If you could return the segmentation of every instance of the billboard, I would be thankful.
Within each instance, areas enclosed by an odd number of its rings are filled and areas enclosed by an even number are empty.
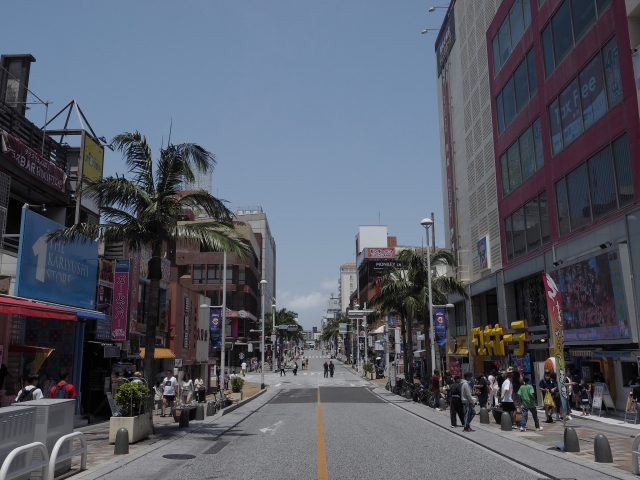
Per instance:
[[[127,317],[129,298],[129,286],[130,260],[118,260],[115,265],[114,284],[113,312],[112,317],[112,340],[119,341],[126,340],[127,321]]]
[[[476,244],[478,258],[480,269],[484,270],[491,268],[491,264],[489,252],[489,237],[490,236],[486,235],[480,239]]]
[[[221,308],[210,308],[210,318],[209,327],[210,329],[209,336],[212,348],[219,348],[222,342],[221,335],[221,326],[222,322],[221,317],[222,315]]]
[[[435,44],[435,48],[437,64],[437,74],[439,78],[445,65],[452,48],[455,42],[455,30],[454,3],[453,1],[452,4],[449,8],[447,14],[448,15],[441,28]]]
[[[369,261],[367,266],[369,279],[380,277],[387,268],[401,268],[403,264],[399,261],[395,260],[388,261]]]
[[[98,271],[98,243],[77,241],[64,244],[52,241],[46,242],[47,233],[56,229],[64,228],[64,226],[23,207],[19,249],[16,272],[16,295],[24,297],[89,309],[94,309]]]
[[[434,334],[436,343],[441,346],[447,342],[447,329],[445,313],[445,308],[435,307],[433,309]]]
[[[564,338],[565,342],[631,339],[630,325],[619,252],[609,251],[555,270],[550,274],[558,287],[562,302],[564,322]]]
[[[104,158],[104,148],[102,147],[96,142],[85,132],[83,132],[83,165],[82,175],[92,181],[96,182],[102,179]]]
[[[395,258],[395,248],[365,248],[365,258]]]

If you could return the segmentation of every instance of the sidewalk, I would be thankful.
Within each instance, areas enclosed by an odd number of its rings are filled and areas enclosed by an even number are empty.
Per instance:
[[[205,417],[204,421],[192,421],[189,428],[179,428],[172,416],[162,417],[154,414],[153,421],[155,432],[148,439],[129,445],[129,455],[114,455],[114,445],[108,443],[109,431],[109,425],[108,421],[76,429],[84,434],[87,442],[88,453],[87,458],[87,470],[92,471],[111,462],[129,457],[135,457],[148,451],[159,441],[163,444],[186,435],[206,423],[213,423],[232,409],[232,405],[210,417]],[[242,404],[252,400],[260,391],[260,384],[245,381],[243,392],[244,399]],[[80,457],[73,457],[71,471],[57,478],[67,478],[79,473]],[[214,396],[208,396],[206,400],[212,400]],[[226,391],[228,397],[231,391]],[[203,405],[206,410],[206,404]]]

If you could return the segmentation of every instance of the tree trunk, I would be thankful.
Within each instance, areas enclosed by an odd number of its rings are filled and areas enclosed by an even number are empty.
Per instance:
[[[405,380],[409,382],[409,383],[413,383],[413,347],[412,336],[411,321],[408,317],[406,320],[407,324],[406,333],[407,331],[407,345],[405,349],[406,353],[405,377]]]
[[[153,371],[155,350],[155,339],[158,320],[159,298],[159,284],[162,277],[161,266],[161,258],[154,248],[154,256],[148,261],[148,277],[150,281],[149,303],[148,307],[144,365],[144,377],[149,388],[153,388],[154,384],[155,375]],[[153,425],[152,419],[154,402],[154,396],[150,394],[148,404],[151,425]]]

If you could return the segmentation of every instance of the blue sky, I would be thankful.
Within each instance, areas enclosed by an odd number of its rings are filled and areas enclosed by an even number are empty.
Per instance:
[[[277,245],[278,304],[298,312],[305,328],[318,325],[330,293],[336,293],[340,265],[355,258],[355,236],[359,224],[387,224],[390,235],[396,235],[400,244],[420,245],[425,235],[419,220],[435,211],[438,246],[444,243],[434,45],[436,34],[420,35],[423,28],[439,28],[445,11],[428,12],[431,0],[392,2],[388,0],[258,1],[161,1],[57,2],[4,2],[3,17],[15,20],[5,23],[0,34],[2,53],[32,53],[38,61],[31,68],[30,87],[41,99],[51,101],[50,116],[75,98],[98,135],[111,138],[118,132],[140,130],[157,150],[173,122],[172,142],[196,142],[216,153],[219,163],[213,178],[213,194],[229,201],[229,207],[261,205],[267,214]],[[105,161],[106,174],[125,172],[119,154],[108,152]],[[33,105],[28,115],[40,127],[44,122],[44,107]]]

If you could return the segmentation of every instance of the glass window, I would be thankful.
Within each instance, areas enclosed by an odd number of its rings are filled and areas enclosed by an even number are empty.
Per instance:
[[[237,292],[238,298],[238,309],[241,310],[245,310],[246,306],[245,300],[246,296],[245,292],[239,291],[241,292]]]
[[[226,283],[229,283],[227,284],[233,283],[233,265],[227,265],[226,274]]]
[[[604,10],[611,4],[611,0],[596,0],[596,2],[598,9],[598,14],[601,15]]]
[[[524,209],[525,217],[527,249],[529,251],[538,247],[541,245],[540,222],[540,218],[537,197],[525,205]]]
[[[532,127],[529,127],[519,138],[520,155],[522,167],[522,180],[523,182],[533,175],[536,171],[535,160],[535,154],[533,136]]]
[[[529,89],[528,80],[527,63],[526,61],[522,61],[516,70],[514,74],[515,95],[516,101],[516,109],[518,112],[529,102]]]
[[[502,93],[502,92],[497,96],[496,103],[496,111],[498,127],[498,133],[501,134],[503,133],[505,128],[503,112]]]
[[[542,31],[542,39],[543,59],[544,63],[545,75],[548,78],[555,69],[555,63],[553,49],[553,42],[552,38],[551,23]]]
[[[523,210],[522,207],[512,214],[512,233],[513,237],[514,259],[526,253],[526,247],[525,226]]]
[[[507,155],[503,154],[500,159],[501,175],[503,197],[507,196],[510,192],[509,177]]]
[[[543,245],[550,242],[550,228],[548,212],[547,196],[545,191],[538,196],[540,215],[541,237],[541,242]]]
[[[226,294],[226,308],[231,309],[233,309],[233,292],[231,291],[227,291]]]
[[[559,233],[560,236],[570,233],[569,209],[565,178],[564,177],[556,183],[556,192],[557,210]]]
[[[502,92],[504,112],[504,119],[505,127],[511,124],[511,123],[515,117],[516,113],[514,86],[513,78],[512,76],[504,87]]]
[[[542,135],[541,122],[539,117],[533,122],[532,126],[534,142],[535,155],[536,159],[536,169],[541,169],[544,165],[544,155],[543,150]]]
[[[197,284],[204,283],[205,265],[194,265],[193,267],[193,271],[192,280],[194,284]]]
[[[619,205],[622,207],[634,201],[634,189],[630,156],[628,138],[626,134],[613,142],[613,149],[615,169],[617,185]]]
[[[583,35],[596,20],[596,14],[595,5],[592,0],[571,0],[571,5],[573,24],[574,32],[576,40],[580,39]]]
[[[580,93],[582,100],[582,110],[585,130],[588,128],[606,113],[607,108],[604,77],[603,73],[601,56],[599,52],[579,74],[580,89]]]
[[[572,231],[590,223],[592,219],[591,215],[590,198],[587,177],[587,172],[586,165],[582,164],[566,176],[567,182],[567,189],[569,201],[570,222]]]
[[[512,231],[512,225],[511,216],[505,217],[505,240],[507,252],[507,259],[512,261],[513,257]]]
[[[220,292],[216,290],[209,290],[207,291],[206,292],[206,297],[210,299],[211,305],[216,306],[220,306],[219,295]]]
[[[523,0],[522,2],[522,6],[524,18],[524,28],[526,31],[526,29],[531,23],[531,11],[530,0]]]
[[[219,283],[219,265],[208,265],[207,268],[207,283],[211,284],[215,283]]]
[[[594,221],[617,209],[617,199],[611,151],[609,146],[589,159],[587,163],[588,167],[590,184],[591,202]]]
[[[515,0],[509,12],[509,16],[511,31],[511,44],[512,50],[516,46],[518,42],[521,38],[524,32],[524,26],[522,6],[522,0]]]
[[[534,97],[533,96],[537,90],[537,81],[535,61],[535,53],[534,48],[531,48],[527,54],[527,63],[528,77],[529,85],[530,97]]]
[[[500,58],[499,35],[496,35],[492,41],[493,63],[494,69],[494,76],[499,72],[501,67]]]
[[[566,1],[558,8],[551,21],[553,32],[553,41],[555,61],[556,66],[561,63],[561,62],[571,49],[573,46],[573,38],[570,7],[570,2]]]
[[[511,42],[510,33],[509,22],[505,20],[502,24],[498,32],[500,49],[500,65],[502,66],[505,62],[509,56],[511,51]]]
[[[580,97],[577,78],[574,78],[569,84],[561,93],[559,97],[561,117],[561,122],[563,133],[563,142],[565,146],[570,143],[582,133],[582,119]]]
[[[246,281],[246,267],[242,265],[241,264],[238,268],[238,285],[245,285]]]
[[[560,123],[560,111],[558,99],[556,99],[549,105],[549,118],[551,137],[552,154],[555,155],[559,153],[563,148],[562,141],[562,131]]]
[[[620,70],[619,65],[618,49],[617,47],[616,38],[614,37],[605,47],[603,50],[606,83],[609,102],[610,107],[612,107],[622,100],[623,95]]]
[[[516,142],[508,149],[507,153],[509,169],[509,182],[510,190],[512,191],[519,186],[522,182],[521,168],[520,164],[519,149],[518,142]]]

